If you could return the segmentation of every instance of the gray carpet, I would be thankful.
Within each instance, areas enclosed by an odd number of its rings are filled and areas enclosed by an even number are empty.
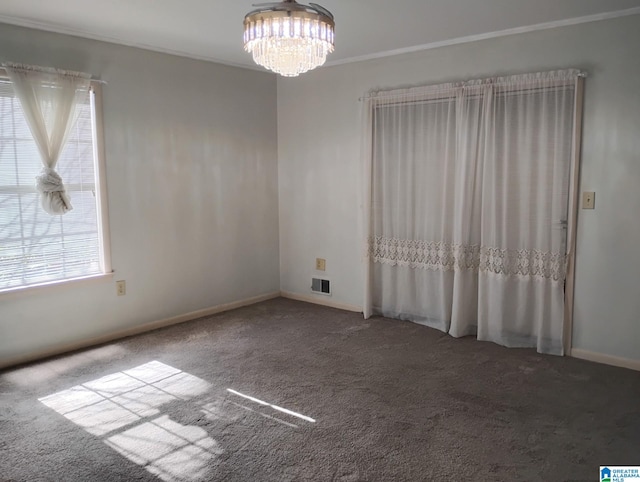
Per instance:
[[[0,373],[0,479],[26,481],[224,480],[229,481],[369,480],[390,481],[528,481],[597,480],[599,465],[640,464],[640,373],[568,358],[538,355],[533,350],[509,349],[471,339],[456,339],[420,325],[381,318],[365,320],[360,315],[283,299],[277,299]]]

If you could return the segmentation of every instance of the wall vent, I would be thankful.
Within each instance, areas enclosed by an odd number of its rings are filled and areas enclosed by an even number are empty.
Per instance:
[[[331,295],[330,282],[328,279],[312,278],[312,284],[311,289],[312,291],[320,294]]]

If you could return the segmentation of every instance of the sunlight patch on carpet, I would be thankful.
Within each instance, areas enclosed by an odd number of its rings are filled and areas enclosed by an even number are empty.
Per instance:
[[[172,402],[183,402],[203,395],[211,390],[211,384],[193,375],[157,361],[152,361],[125,371],[114,373],[39,399],[39,401],[90,433],[103,439],[106,444],[133,462],[165,481],[183,481],[202,480],[211,461],[223,453],[223,449],[204,429],[194,426],[185,426],[171,419],[169,415],[162,413],[163,406]]]
[[[226,390],[230,393],[246,399],[256,403],[263,406],[267,406],[273,409],[278,411],[301,419],[313,423],[317,421],[312,418],[294,411],[272,404],[251,396],[244,394],[232,389],[228,389]]]

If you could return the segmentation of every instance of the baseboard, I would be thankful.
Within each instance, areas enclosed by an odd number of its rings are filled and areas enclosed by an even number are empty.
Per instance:
[[[0,360],[0,370],[6,368],[59,355],[77,350],[107,343],[131,336],[137,335],[157,329],[181,323],[246,306],[279,297],[281,292],[277,291],[224,304],[214,306],[165,319],[151,322],[145,324],[76,342],[58,346],[23,356]]]
[[[570,356],[581,359],[595,362],[630,369],[640,371],[640,360],[636,360],[593,352],[581,349],[573,348],[570,353]]]
[[[307,295],[286,291],[281,291],[280,295],[285,298],[331,307],[348,311],[361,313],[363,311],[362,307],[333,301],[331,298],[324,296],[317,296]]]

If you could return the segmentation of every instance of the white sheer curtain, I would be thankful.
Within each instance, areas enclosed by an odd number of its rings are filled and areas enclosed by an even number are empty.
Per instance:
[[[39,192],[43,209],[51,215],[65,214],[73,208],[61,178],[55,168],[70,131],[76,119],[78,96],[85,94],[89,87],[90,76],[86,74],[8,63],[3,64],[24,112],[27,123],[37,146],[43,166],[41,174],[36,177],[36,185]]]
[[[563,354],[564,283],[566,267],[566,231],[573,138],[575,91],[579,71],[568,70],[373,93],[364,99],[364,154],[367,180],[365,219],[368,253],[366,276],[365,315],[379,314],[429,325],[457,337],[471,335],[511,347],[535,347],[543,353]]]

